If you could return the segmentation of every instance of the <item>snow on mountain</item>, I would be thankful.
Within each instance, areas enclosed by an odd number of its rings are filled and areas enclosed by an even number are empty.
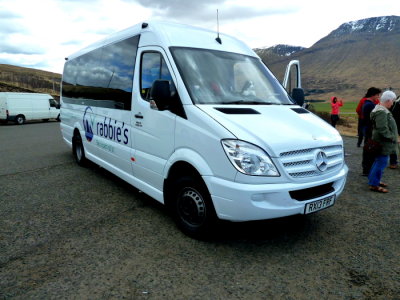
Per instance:
[[[356,33],[370,33],[385,32],[400,31],[400,17],[396,16],[386,16],[384,17],[377,17],[348,22],[343,24],[337,29],[332,32],[333,37],[338,37],[349,34]]]
[[[279,44],[271,47],[270,47],[254,49],[257,53],[263,53],[268,54],[266,53],[271,53],[275,54],[279,56],[291,56],[291,55],[304,49],[306,48],[299,46],[295,46],[280,44]]]

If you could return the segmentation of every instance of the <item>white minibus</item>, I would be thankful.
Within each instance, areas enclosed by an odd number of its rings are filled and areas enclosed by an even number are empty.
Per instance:
[[[48,94],[34,93],[3,92],[2,92],[0,92],[0,123],[14,122],[19,125],[23,125],[26,121],[37,120],[42,120],[47,121],[50,119],[54,119],[59,120],[60,112],[60,106],[54,98]]]
[[[78,164],[83,165],[89,160],[108,170],[170,208],[179,227],[189,236],[200,237],[210,232],[218,219],[238,222],[275,218],[299,214],[310,214],[332,206],[344,188],[348,169],[344,161],[343,141],[339,133],[330,125],[296,103],[251,48],[233,37],[185,25],[156,21],[149,21],[121,31],[66,58],[61,88],[61,128],[63,139],[71,147]]]

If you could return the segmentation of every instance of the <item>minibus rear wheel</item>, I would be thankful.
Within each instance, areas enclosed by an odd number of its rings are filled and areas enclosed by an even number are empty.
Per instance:
[[[87,162],[87,160],[85,156],[84,146],[83,145],[81,137],[79,133],[75,133],[73,139],[73,144],[72,151],[73,149],[73,154],[78,165],[82,166],[86,166]]]
[[[216,224],[217,219],[214,207],[213,206],[209,191],[201,178],[197,178],[190,176],[185,176],[175,180],[173,187],[174,190],[173,195],[173,214],[179,228],[187,235],[196,238],[204,238],[210,235],[212,229]]]

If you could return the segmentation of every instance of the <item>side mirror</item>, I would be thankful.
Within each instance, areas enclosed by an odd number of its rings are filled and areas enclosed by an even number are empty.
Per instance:
[[[304,90],[301,88],[293,88],[292,91],[292,95],[291,95],[293,99],[299,106],[303,106],[305,99]]]
[[[170,85],[168,80],[163,80],[159,79],[161,80],[155,80],[152,85],[150,92],[150,99],[155,101],[154,102],[156,103],[158,110],[162,111],[168,109],[171,104],[172,100],[171,94]]]

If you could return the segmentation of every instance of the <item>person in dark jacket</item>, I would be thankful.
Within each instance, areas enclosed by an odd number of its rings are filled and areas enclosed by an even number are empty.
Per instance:
[[[357,130],[358,134],[357,147],[360,147],[363,141],[364,137],[364,117],[362,111],[363,105],[367,99],[365,95],[363,98],[361,98],[357,106],[356,111],[356,112],[358,116],[358,125]],[[377,104],[379,103],[379,99],[376,99],[374,103]]]
[[[397,126],[392,114],[389,109],[391,108],[396,97],[395,93],[391,91],[384,91],[380,100],[381,104],[376,105],[371,114],[371,121],[373,125],[372,138],[373,141],[381,145],[380,150],[376,157],[368,177],[368,182],[371,191],[383,193],[388,193],[387,185],[381,182],[384,169],[387,167],[389,159],[389,155],[398,149],[398,144],[400,141],[398,134]]]
[[[372,133],[372,124],[370,118],[370,114],[374,108],[377,103],[379,103],[379,98],[381,93],[381,89],[373,87],[368,89],[365,98],[366,98],[362,107],[363,123],[363,134],[365,139],[362,156],[362,176],[368,176],[370,170],[375,159],[375,154],[368,151],[368,139],[371,139]]]
[[[399,137],[400,135],[400,96],[399,96],[396,101],[394,101],[393,105],[390,110],[395,120],[397,126],[398,132]],[[398,156],[395,151],[395,153],[390,154],[390,159],[389,168],[392,169],[397,169],[398,167]]]

